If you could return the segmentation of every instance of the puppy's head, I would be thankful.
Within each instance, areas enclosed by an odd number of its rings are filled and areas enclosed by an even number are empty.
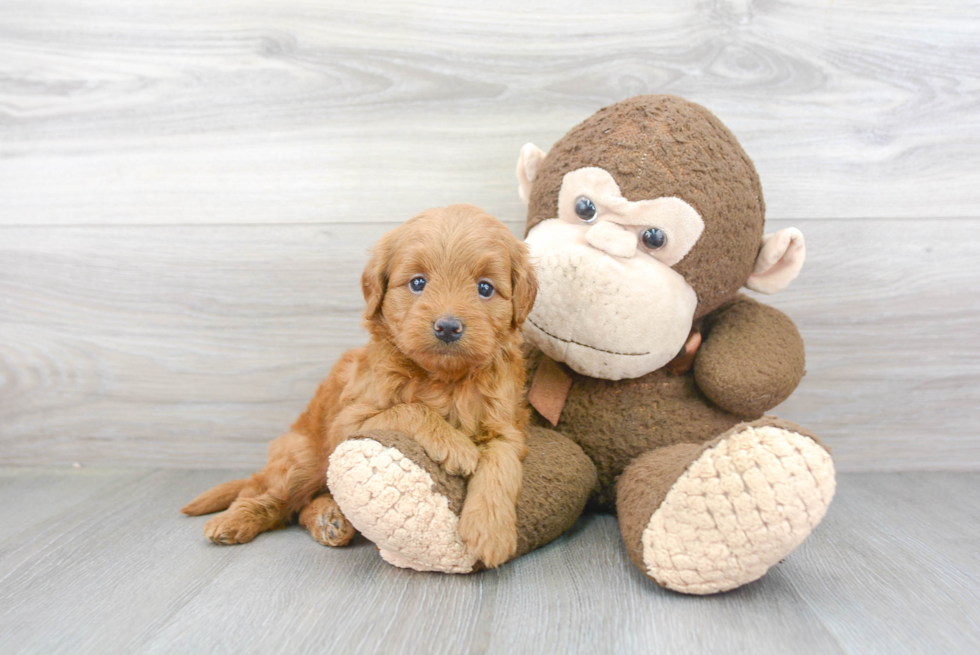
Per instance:
[[[506,344],[514,341],[534,302],[536,283],[525,245],[494,217],[471,205],[453,205],[425,211],[384,235],[376,245],[362,278],[362,286],[367,305],[365,321],[375,338],[390,338],[401,352],[430,372],[452,374],[485,363]]]

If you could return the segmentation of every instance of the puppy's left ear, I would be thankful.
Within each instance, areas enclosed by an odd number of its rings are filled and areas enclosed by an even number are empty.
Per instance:
[[[382,304],[387,288],[389,263],[394,247],[394,236],[393,231],[383,235],[371,250],[371,256],[361,278],[362,290],[367,305],[364,314],[364,321],[376,323],[380,322]]]
[[[515,239],[511,250],[513,323],[514,327],[520,327],[527,317],[533,307],[537,291],[537,282],[526,244]]]

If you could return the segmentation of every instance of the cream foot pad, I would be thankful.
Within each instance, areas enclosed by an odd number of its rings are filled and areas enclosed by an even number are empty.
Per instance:
[[[824,516],[835,490],[835,471],[829,453],[810,438],[779,427],[762,426],[746,428],[705,451],[672,486],[642,534],[643,559],[650,576],[663,586],[683,593],[706,594],[729,590],[758,579],[802,542]]]
[[[449,499],[438,491],[435,483],[429,473],[396,448],[385,446],[371,439],[361,438],[345,441],[331,455],[327,478],[330,490],[344,514],[354,527],[379,548],[381,557],[396,567],[451,573],[467,573],[472,571],[476,562],[458,535],[458,516],[450,506]]]

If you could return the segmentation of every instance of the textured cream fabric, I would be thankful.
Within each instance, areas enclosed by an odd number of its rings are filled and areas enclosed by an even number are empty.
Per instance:
[[[798,228],[786,228],[775,233],[765,235],[762,240],[762,245],[753,272],[748,279],[745,286],[750,289],[764,294],[773,294],[783,290],[797,277],[805,261],[805,238]]]
[[[680,198],[664,197],[639,201],[629,201],[623,197],[619,187],[609,172],[601,168],[588,167],[569,172],[564,176],[559,195],[559,209],[558,220],[583,230],[591,232],[604,223],[616,225],[628,229],[633,235],[632,248],[625,249],[618,242],[614,252],[599,245],[592,245],[614,256],[627,258],[639,255],[652,257],[667,266],[672,266],[681,260],[697,242],[704,230],[704,222],[697,210]],[[666,238],[665,246],[655,251],[649,251],[640,244],[640,235],[648,228],[658,228],[664,231]],[[583,222],[575,213],[576,201],[584,195],[595,203],[597,214],[590,223]]]
[[[435,484],[427,472],[397,450],[368,439],[357,439],[343,442],[331,456],[327,477],[330,490],[351,524],[368,539],[378,546],[384,559],[395,566],[423,571],[436,571],[450,573],[467,573],[473,570],[476,559],[468,550],[458,534],[458,516],[451,511],[447,497],[434,491]]]
[[[528,143],[523,146],[518,159],[516,171],[518,180],[518,192],[521,199],[526,206],[529,201],[531,188],[538,169],[546,155],[541,149],[532,143]]]
[[[610,255],[623,258],[631,257],[636,253],[638,238],[635,232],[610,221],[599,221],[585,232],[586,241],[593,247]]]
[[[650,576],[663,586],[685,593],[706,594],[733,589],[759,578],[803,541],[824,516],[835,490],[834,466],[828,452],[808,437],[773,426],[765,426],[741,431],[704,452],[674,484],[642,534],[643,557]]]
[[[526,338],[551,358],[565,363],[578,373],[608,380],[639,377],[663,366],[676,356],[688,337],[697,303],[696,293],[680,274],[656,259],[643,255],[627,258],[612,257],[588,244],[584,229],[560,220],[552,219],[539,223],[526,237],[538,281],[538,295],[524,328]]]

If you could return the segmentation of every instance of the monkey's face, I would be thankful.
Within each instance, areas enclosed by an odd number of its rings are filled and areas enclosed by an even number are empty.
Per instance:
[[[552,358],[566,363],[579,373],[606,379],[635,378],[658,369],[678,355],[696,319],[705,316],[736,295],[742,286],[767,294],[782,290],[796,277],[805,258],[803,235],[793,227],[763,236],[764,203],[756,169],[733,135],[705,108],[675,96],[637,96],[602,109],[568,132],[547,155],[533,143],[524,145],[517,162],[518,191],[529,209],[526,238],[534,258],[540,290],[524,330],[529,340]]]
[[[696,210],[683,200],[672,197],[632,202],[625,199],[613,177],[604,169],[586,167],[565,174],[559,194],[559,217],[538,223],[526,236],[539,282],[539,295],[525,325],[525,337],[551,358],[562,361],[581,374],[612,380],[637,377],[662,367],[680,352],[689,334],[698,303],[697,294],[684,278],[671,267],[683,258],[700,238],[705,224]]]

